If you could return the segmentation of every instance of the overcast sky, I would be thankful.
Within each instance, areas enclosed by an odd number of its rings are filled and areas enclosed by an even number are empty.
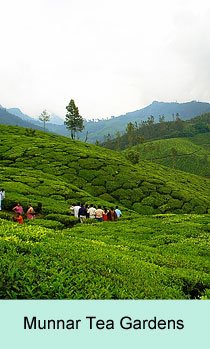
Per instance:
[[[193,100],[210,101],[210,0],[62,0],[0,0],[1,17],[0,22],[0,104],[7,108],[18,107],[25,113],[32,116],[38,116],[44,109],[64,117],[66,111],[65,107],[73,98],[81,114],[84,118],[97,118],[115,116],[139,109],[149,104],[154,100],[183,102]]]

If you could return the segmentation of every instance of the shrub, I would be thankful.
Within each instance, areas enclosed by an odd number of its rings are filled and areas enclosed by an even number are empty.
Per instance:
[[[134,210],[139,213],[145,215],[149,215],[157,213],[153,207],[141,204],[142,203],[134,203],[132,207],[133,209]]]
[[[66,227],[71,227],[77,223],[78,223],[78,218],[73,217],[75,216],[70,216],[59,214],[49,214],[45,216],[45,219],[50,220],[56,221],[61,223]]]
[[[53,220],[48,220],[35,218],[35,219],[27,221],[27,224],[30,225],[41,226],[47,228],[56,230],[60,230],[64,228],[64,224],[61,223],[61,222]]]

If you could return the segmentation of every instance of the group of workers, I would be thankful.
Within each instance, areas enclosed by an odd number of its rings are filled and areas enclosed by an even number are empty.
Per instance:
[[[24,212],[23,207],[19,204],[21,203],[17,203],[13,208],[12,210],[15,214],[15,217],[14,215],[13,220],[19,222],[17,223],[22,224],[24,223],[24,219],[23,218]],[[34,208],[30,205],[29,204],[26,214],[26,218],[30,220],[34,218],[35,214]]]
[[[79,219],[81,223],[84,223],[86,219],[94,219],[99,222],[106,221],[115,221],[119,219],[122,215],[122,213],[118,206],[107,209],[106,207],[102,208],[99,204],[97,208],[92,203],[91,205],[78,203],[71,205],[70,210],[70,214],[75,217]],[[13,220],[20,224],[24,224],[24,212],[23,208],[19,202],[11,209],[15,214]],[[35,210],[30,203],[27,210],[25,215],[28,220],[32,220],[35,216]],[[2,210],[5,197],[5,190],[2,188],[0,191],[0,210]]]
[[[116,206],[115,210],[112,206],[109,210],[106,207],[102,208],[99,204],[97,208],[92,204],[89,206],[87,203],[86,205],[82,204],[73,204],[70,208],[70,214],[74,216],[75,218],[79,218],[80,222],[83,223],[87,218],[94,219],[99,222],[106,221],[115,221],[121,217],[122,213],[118,206]]]

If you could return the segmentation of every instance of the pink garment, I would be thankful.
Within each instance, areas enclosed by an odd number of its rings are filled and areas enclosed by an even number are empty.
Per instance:
[[[19,214],[23,214],[23,210],[22,206],[18,205],[16,206],[12,209],[16,212],[15,213]]]
[[[33,219],[34,217],[34,213],[35,213],[33,208],[31,207],[30,207],[27,212],[26,215],[28,220],[29,219]]]
[[[34,215],[30,213],[28,213],[26,215],[28,220],[29,219],[33,219],[34,217]]]

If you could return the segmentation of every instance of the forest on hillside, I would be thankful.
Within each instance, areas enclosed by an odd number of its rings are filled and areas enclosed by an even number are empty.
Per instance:
[[[115,136],[113,137],[109,134],[104,137],[104,141],[99,144],[105,147],[114,150],[120,150],[125,149],[132,146],[143,143],[149,140],[162,139],[174,138],[181,137],[192,137],[198,134],[203,133],[210,133],[210,113],[206,113],[196,117],[189,120],[184,121],[179,114],[174,115],[174,121],[165,121],[164,115],[159,116],[159,122],[155,124],[155,119],[151,114],[146,121],[131,123],[133,122],[128,123],[126,128],[126,132],[122,134],[119,132],[115,133]]]

